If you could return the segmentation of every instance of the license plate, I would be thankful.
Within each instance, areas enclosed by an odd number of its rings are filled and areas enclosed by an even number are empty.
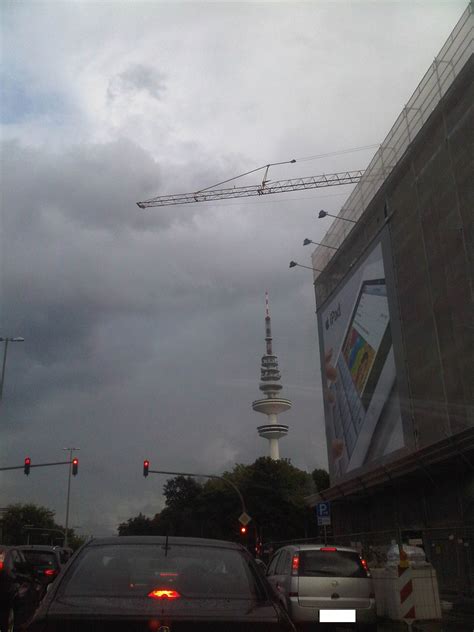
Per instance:
[[[338,610],[319,610],[319,623],[356,623],[356,609],[340,609]]]

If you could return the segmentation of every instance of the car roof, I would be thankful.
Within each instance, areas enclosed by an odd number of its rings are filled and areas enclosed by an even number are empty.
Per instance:
[[[240,551],[246,550],[238,543],[222,540],[202,538],[187,537],[169,536],[167,539],[166,536],[111,536],[113,537],[95,538],[86,543],[84,547],[106,545],[144,544],[148,545],[159,544],[165,544],[168,540],[168,545],[177,544],[183,545],[209,547],[232,549]]]
[[[19,545],[15,548],[17,548],[24,551],[26,550],[30,550],[48,552],[58,552],[60,547],[48,545]]]
[[[289,549],[293,549],[301,551],[308,551],[319,550],[322,548],[334,548],[338,551],[347,552],[351,552],[359,555],[359,552],[355,548],[334,544],[315,543],[311,544],[297,544],[288,545],[281,548]]]

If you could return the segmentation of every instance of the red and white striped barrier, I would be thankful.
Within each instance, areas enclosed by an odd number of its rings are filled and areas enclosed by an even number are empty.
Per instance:
[[[410,629],[413,622],[416,618],[413,588],[413,577],[411,568],[406,553],[401,548],[400,553],[400,561],[398,567],[398,576],[401,612],[401,617],[408,625]]]

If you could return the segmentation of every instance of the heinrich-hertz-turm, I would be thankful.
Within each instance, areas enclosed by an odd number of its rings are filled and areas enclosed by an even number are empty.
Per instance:
[[[270,457],[274,460],[279,460],[279,439],[288,433],[288,426],[278,423],[278,414],[282,413],[290,409],[292,404],[290,400],[282,398],[280,394],[282,387],[280,383],[281,377],[279,369],[277,356],[273,354],[272,345],[271,322],[268,298],[268,291],[265,295],[265,333],[266,353],[262,356],[261,371],[261,381],[258,389],[263,392],[264,397],[253,402],[252,407],[254,411],[267,415],[267,423],[257,427],[259,435],[269,441],[270,449]]]

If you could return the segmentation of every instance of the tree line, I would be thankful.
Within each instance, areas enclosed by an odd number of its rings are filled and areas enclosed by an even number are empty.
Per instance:
[[[253,544],[272,543],[319,536],[314,511],[306,504],[305,497],[329,486],[329,475],[324,469],[316,469],[311,473],[300,470],[284,460],[275,461],[269,458],[260,458],[250,465],[237,464],[231,472],[226,472],[222,475],[236,485],[244,498],[246,509],[253,520],[249,523],[245,537],[241,534],[238,518],[242,511],[239,498],[235,491],[223,481],[212,479],[201,483],[192,477],[178,476],[168,480],[164,486],[165,507],[152,517],[147,517],[141,513],[120,524],[118,528],[119,535],[166,535],[204,537],[223,539],[246,539]]]

